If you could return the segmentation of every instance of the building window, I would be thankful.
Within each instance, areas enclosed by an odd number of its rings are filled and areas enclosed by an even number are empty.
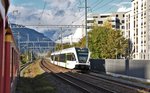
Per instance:
[[[113,25],[112,24],[112,28],[115,28],[117,26]]]
[[[128,24],[126,24],[126,28],[128,31]]]
[[[115,22],[115,20],[111,20],[111,22]]]
[[[108,17],[110,16],[101,16],[99,17],[104,18]]]
[[[122,23],[124,23],[124,20],[122,20]]]
[[[98,24],[103,24],[103,21],[98,21]]]
[[[122,26],[122,29],[124,29],[124,26]]]
[[[124,17],[125,17],[124,13],[123,16]]]
[[[118,17],[118,14],[115,16]]]
[[[138,38],[136,38],[136,44],[138,44]]]
[[[138,35],[138,29],[136,29],[136,35]]]
[[[116,26],[117,29],[120,29],[120,26]]]
[[[143,50],[140,51],[143,53]]]
[[[98,18],[98,16],[93,16],[93,18]]]
[[[136,52],[138,52],[138,46],[136,46]]]
[[[92,29],[92,26],[87,26],[87,29]]]
[[[143,44],[143,41],[141,41],[141,44]]]
[[[94,20],[87,20],[87,23],[94,23]]]

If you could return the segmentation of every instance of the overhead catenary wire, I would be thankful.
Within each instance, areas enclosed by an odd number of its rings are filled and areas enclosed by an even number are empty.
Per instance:
[[[79,17],[80,18],[74,19],[76,20],[72,22],[72,24],[78,21],[82,18],[83,18],[85,14],[84,14]],[[105,0],[101,0],[95,4],[93,8],[94,8],[103,2]],[[93,4],[94,4],[94,3],[93,2]]]
[[[96,4],[101,0],[96,0],[96,2],[94,2],[88,5],[90,5],[90,7],[95,6],[95,4]]]
[[[112,0],[108,2],[99,7],[98,7],[95,9],[92,10],[95,11],[107,5],[112,2],[114,1]]]
[[[110,7],[107,9],[108,8],[104,9],[103,13],[104,12],[108,12],[107,13],[115,7]],[[118,4],[120,1],[120,3],[124,1],[125,0],[120,0],[119,2],[118,0]],[[112,2],[111,1],[111,3],[112,3]]]
[[[83,18],[85,14],[82,14],[81,16],[71,22],[70,25],[71,25],[78,21],[82,18]],[[81,11],[84,12],[84,10]],[[84,1],[85,0],[83,0],[83,1]],[[81,1],[80,0],[80,2],[81,2]],[[81,8],[81,7],[80,6],[80,8]]]
[[[46,2],[45,0],[44,4],[41,14],[41,16],[39,18],[39,25],[40,23],[40,22],[44,13],[46,6]]]
[[[79,0],[75,5],[74,3],[74,7],[79,7],[77,5],[82,3],[81,0]],[[63,21],[64,20],[66,19],[64,18],[60,19],[57,23],[57,24],[61,24]],[[69,9],[70,8],[66,7],[65,10]],[[69,25],[71,25],[70,23]],[[73,8],[72,7],[72,9],[73,9]]]
[[[101,4],[104,0],[99,0],[99,2],[98,2],[94,5],[92,6],[94,7],[91,6],[92,9],[96,8],[97,6]]]

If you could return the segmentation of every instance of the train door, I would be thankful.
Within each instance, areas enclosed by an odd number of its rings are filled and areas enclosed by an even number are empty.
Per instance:
[[[59,57],[59,63],[58,61],[59,64],[58,65],[62,67],[66,67],[66,54],[60,54]]]
[[[75,68],[76,63],[76,59],[74,53],[67,53],[66,66],[66,68],[70,68],[71,69]]]

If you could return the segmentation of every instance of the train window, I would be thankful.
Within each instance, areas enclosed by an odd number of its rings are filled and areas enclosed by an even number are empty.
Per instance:
[[[14,60],[14,51],[13,47],[11,51],[12,53],[12,58],[10,71],[11,73],[10,72],[11,80],[11,84],[13,80],[13,72],[14,66],[13,68]]]
[[[52,54],[51,59],[54,60],[54,56]]]
[[[66,55],[64,54],[60,54],[59,56],[60,60],[58,61],[62,62],[66,62]]]
[[[88,49],[78,49],[76,48],[78,60],[79,60],[79,63],[86,63],[86,62],[88,58]]]
[[[67,56],[67,60],[70,61],[75,61],[75,55],[72,53],[68,53]]]
[[[59,61],[59,56],[57,55],[55,55],[55,61]]]

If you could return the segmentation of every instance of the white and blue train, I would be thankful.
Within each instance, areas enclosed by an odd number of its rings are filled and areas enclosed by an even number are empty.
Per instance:
[[[50,58],[51,63],[56,65],[70,69],[74,69],[85,70],[89,70],[90,68],[90,64],[89,60],[90,56],[90,53],[88,48],[79,48],[71,47],[73,48],[69,48],[58,51],[51,53],[51,60]]]

